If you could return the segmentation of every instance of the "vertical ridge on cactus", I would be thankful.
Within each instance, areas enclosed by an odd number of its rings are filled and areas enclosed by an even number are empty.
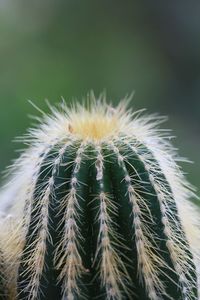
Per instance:
[[[58,109],[51,107],[52,115],[44,117],[39,127],[30,130],[23,140],[30,145],[11,169],[11,179],[0,195],[0,209],[4,215],[9,214],[11,225],[0,228],[0,293],[5,285],[9,292],[3,299],[34,300],[38,299],[71,300],[103,299],[110,300],[140,299],[145,300],[194,300],[198,298],[200,235],[200,219],[189,199],[195,196],[192,188],[186,180],[176,162],[180,160],[170,143],[168,135],[157,128],[164,119],[154,116],[144,116],[139,112],[126,111],[126,104],[122,101],[115,109],[108,105],[103,95],[97,101],[91,93],[86,104],[76,104],[69,109],[64,102]]]

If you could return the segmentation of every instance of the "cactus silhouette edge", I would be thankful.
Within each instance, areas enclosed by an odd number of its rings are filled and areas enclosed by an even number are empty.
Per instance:
[[[106,103],[105,95],[101,95],[97,101],[91,92],[85,104],[74,104],[69,108],[64,102],[57,108],[51,107],[51,115],[42,116],[39,126],[30,130],[22,141],[30,145],[10,169],[10,178],[0,194],[0,209],[1,213],[0,224],[0,298],[7,300],[23,299],[34,300],[38,299],[71,300],[93,299],[118,300],[131,299],[154,300],[166,299],[181,300],[198,300],[198,283],[200,275],[200,214],[189,200],[195,196],[193,188],[187,181],[177,163],[181,160],[172,146],[167,132],[159,129],[159,125],[164,119],[155,115],[145,115],[142,111],[134,112],[126,109],[126,99],[114,108]]]

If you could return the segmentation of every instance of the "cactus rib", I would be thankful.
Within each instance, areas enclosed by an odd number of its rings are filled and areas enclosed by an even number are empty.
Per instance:
[[[166,132],[162,133],[156,126],[164,119],[153,116],[142,116],[141,111],[137,113],[126,111],[124,102],[114,109],[103,99],[96,101],[92,93],[89,106],[76,104],[70,109],[63,103],[60,111],[51,107],[53,116],[46,116],[40,127],[29,131],[29,135],[24,138],[25,143],[30,142],[30,146],[11,169],[12,176],[8,186],[1,195],[2,199],[0,206],[1,218],[0,239],[0,299],[7,300],[87,300],[91,299],[104,300],[198,300],[198,295],[200,236],[200,219],[188,199],[195,196],[191,186],[187,182],[176,162],[178,158],[175,151],[167,139]],[[189,218],[184,218],[187,211]]]

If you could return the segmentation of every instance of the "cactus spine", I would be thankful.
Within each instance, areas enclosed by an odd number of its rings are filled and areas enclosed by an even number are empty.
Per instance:
[[[0,253],[6,253],[6,266],[12,265],[11,280],[4,280],[11,296],[7,295],[5,299],[34,300],[38,299],[71,300],[103,299],[112,300],[134,299],[153,300],[166,299],[181,300],[198,300],[197,274],[198,260],[195,251],[199,246],[195,248],[190,235],[195,233],[195,240],[200,238],[198,226],[190,223],[190,230],[187,230],[182,213],[188,204],[187,200],[193,193],[176,163],[176,155],[167,140],[156,127],[161,120],[152,116],[148,117],[126,112],[124,102],[113,110],[103,99],[97,101],[90,95],[91,106],[87,107],[78,105],[69,110],[64,103],[60,112],[52,107],[53,117],[46,116],[43,124],[37,129],[31,130],[27,139],[32,142],[30,147],[17,162],[13,170],[17,173],[11,181],[13,186],[4,193],[5,201],[9,202],[9,212],[16,222],[17,232],[10,232],[11,236],[7,242],[8,231],[0,234],[5,244]],[[11,194],[15,194],[10,202]],[[193,211],[191,217],[196,217]],[[14,243],[18,245],[13,250]],[[2,281],[0,276],[0,289]]]
[[[4,300],[6,295],[5,277],[3,276],[5,276],[4,271],[4,257],[2,251],[0,251],[0,299]]]

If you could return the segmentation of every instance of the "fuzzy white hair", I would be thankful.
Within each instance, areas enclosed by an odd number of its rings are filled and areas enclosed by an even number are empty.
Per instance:
[[[141,143],[147,147],[153,155],[158,163],[160,170],[155,166],[152,165],[148,154],[140,155],[140,159],[143,161],[145,168],[149,171],[151,183],[157,193],[161,208],[163,207],[163,223],[171,232],[175,231],[168,222],[165,210],[166,197],[171,197],[165,189],[161,189],[162,184],[159,180],[159,171],[163,173],[170,187],[178,208],[178,213],[193,254],[198,273],[199,291],[200,292],[200,208],[191,203],[191,199],[196,197],[193,188],[186,179],[177,163],[183,160],[177,154],[170,142],[171,139],[167,132],[159,129],[159,124],[165,119],[154,115],[144,115],[143,111],[133,112],[130,110],[126,111],[126,101],[122,101],[116,108],[112,108],[111,105],[107,105],[103,95],[100,99],[96,101],[93,95],[90,95],[91,104],[87,105],[74,104],[70,109],[63,101],[59,108],[50,107],[51,111],[51,115],[42,116],[40,125],[36,128],[29,130],[28,134],[22,139],[24,143],[29,143],[30,146],[15,163],[10,170],[11,175],[9,181],[2,189],[0,196],[0,212],[1,222],[11,217],[20,221],[27,197],[27,187],[30,198],[34,190],[33,179],[42,162],[42,158],[41,154],[48,151],[50,146],[55,145],[59,141],[64,141],[80,139],[94,143],[97,148],[102,142],[113,148],[117,154],[116,142],[122,135],[125,144],[128,144],[137,154]],[[109,254],[104,247],[103,252],[106,256],[104,261],[102,261],[102,275],[106,283],[105,266],[108,268],[107,273],[112,273],[112,282],[114,286],[118,280],[119,282],[117,261],[120,262],[117,253],[111,253],[114,257],[114,266],[112,270],[109,269]],[[182,268],[181,272],[187,267],[182,260],[181,256],[184,252],[181,247],[180,253],[176,251],[176,239],[183,238],[176,236],[174,239],[169,236],[169,251],[175,256],[174,261],[177,267],[177,272]],[[132,198],[131,182],[130,184],[129,195],[133,205],[133,212],[140,217],[140,212],[137,208],[137,199]],[[100,198],[104,205],[110,205],[109,199],[103,193]],[[70,194],[67,199],[73,203],[76,199],[75,194]],[[97,172],[100,179],[102,170],[98,169]],[[138,143],[132,142],[133,136]],[[105,236],[107,237],[107,231],[102,231]],[[147,255],[143,248],[143,257]],[[50,190],[46,190],[46,198]],[[126,174],[127,182],[129,182],[129,178]],[[106,215],[106,211],[99,212]],[[144,243],[147,237],[143,236]],[[152,266],[146,270],[151,271]],[[45,217],[40,222],[45,222]],[[155,293],[153,289],[149,292]]]

